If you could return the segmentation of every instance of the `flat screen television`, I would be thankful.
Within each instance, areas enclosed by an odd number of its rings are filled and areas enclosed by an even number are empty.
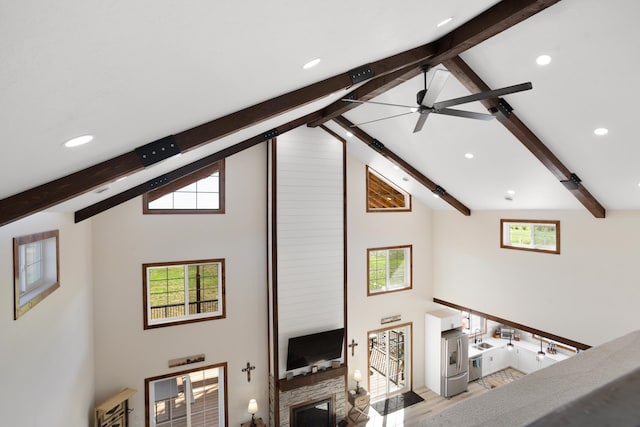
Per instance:
[[[328,361],[340,358],[342,354],[342,349],[344,337],[344,328],[340,328],[332,330],[301,336],[290,338],[288,343],[287,362],[287,370],[291,370],[313,365],[323,361]]]

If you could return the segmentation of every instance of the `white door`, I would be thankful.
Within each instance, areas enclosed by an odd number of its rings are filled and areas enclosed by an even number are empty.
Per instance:
[[[410,359],[411,351],[410,345],[412,329],[410,324],[398,326],[369,332],[368,354],[369,364],[369,390],[372,400],[381,399],[410,390],[411,386]]]

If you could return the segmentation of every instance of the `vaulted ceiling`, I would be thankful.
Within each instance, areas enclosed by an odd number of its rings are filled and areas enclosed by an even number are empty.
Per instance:
[[[80,220],[257,143],[298,126],[318,126],[346,138],[348,151],[434,209],[456,209],[466,215],[482,209],[582,209],[595,217],[604,217],[607,209],[640,209],[640,173],[634,161],[640,150],[633,137],[633,101],[640,85],[634,74],[640,33],[633,21],[640,11],[640,3],[627,0],[606,3],[594,0],[406,1],[400,6],[384,1],[327,1],[316,4],[286,1],[214,2],[199,0],[186,4],[163,0],[92,2],[65,0],[51,4],[39,2],[4,2],[0,7],[0,87],[1,133],[5,149],[0,161],[4,179],[0,181],[0,225],[43,209],[70,211]],[[513,110],[510,119],[485,121],[431,114],[420,132],[412,133],[418,113],[351,127],[355,124],[402,113],[407,109],[376,104],[357,105],[340,100],[345,97],[411,106],[423,84],[420,65],[450,69],[451,75],[438,100],[531,81],[533,90],[503,96]],[[152,165],[144,155],[144,147],[152,142],[183,153]],[[69,137],[94,134],[93,142],[71,150],[62,146]],[[493,99],[461,105],[462,109],[485,113],[499,101]],[[535,59],[543,53],[552,56],[551,64],[538,66]],[[313,58],[321,58],[319,65],[304,71],[301,66]],[[597,137],[592,130],[606,126],[609,134]],[[451,16],[449,24],[436,25]]]

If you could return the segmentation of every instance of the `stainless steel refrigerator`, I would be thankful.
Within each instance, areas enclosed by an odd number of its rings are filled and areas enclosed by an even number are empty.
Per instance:
[[[441,349],[442,353],[441,362],[441,395],[445,397],[451,397],[467,390],[468,382],[468,335],[464,333],[459,329],[455,329],[449,331],[443,332],[441,338]]]

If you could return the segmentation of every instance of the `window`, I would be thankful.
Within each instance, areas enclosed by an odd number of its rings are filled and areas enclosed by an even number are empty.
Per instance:
[[[411,196],[407,192],[396,186],[371,168],[367,167],[367,212],[411,211]]]
[[[560,254],[560,221],[531,220],[509,220],[501,219],[501,248],[505,248],[532,251]]]
[[[462,319],[462,331],[470,335],[483,335],[487,333],[486,319],[482,317],[472,313],[463,310],[461,311]]]
[[[165,263],[143,264],[144,283],[145,329],[170,325],[225,317],[224,286],[224,259],[212,260],[194,261],[175,263]]]
[[[145,406],[148,410],[146,417],[146,425],[152,427],[226,426],[228,422],[226,414],[227,401],[225,381],[227,365],[223,363],[193,370],[178,372],[167,375],[145,379]]]
[[[17,319],[49,295],[59,287],[59,263],[58,259],[59,247],[58,239],[60,231],[55,230],[13,238],[14,250],[14,319]]]
[[[412,262],[412,245],[404,246],[368,249],[368,272],[369,276],[368,291],[368,295],[373,295],[388,292],[410,289],[412,286],[412,272],[411,268]]]
[[[224,160],[176,180],[171,183],[143,195],[143,213],[148,214],[199,214],[224,213]]]

